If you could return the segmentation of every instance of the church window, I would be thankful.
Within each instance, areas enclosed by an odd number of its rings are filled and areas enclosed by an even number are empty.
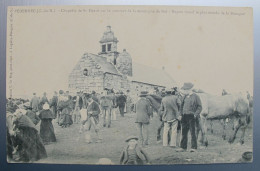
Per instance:
[[[102,45],[102,52],[106,52],[106,45]]]
[[[108,44],[107,49],[107,51],[111,51],[111,44]]]

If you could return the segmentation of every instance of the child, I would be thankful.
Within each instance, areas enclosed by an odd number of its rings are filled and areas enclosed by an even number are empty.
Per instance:
[[[149,161],[149,159],[146,153],[138,146],[137,142],[138,138],[134,136],[130,136],[124,141],[128,143],[127,147],[122,151],[120,158],[120,164],[125,165],[135,165],[150,164]]]

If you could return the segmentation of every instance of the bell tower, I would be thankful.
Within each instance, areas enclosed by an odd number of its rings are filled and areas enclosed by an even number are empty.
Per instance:
[[[102,37],[100,41],[99,41],[101,48],[101,52],[97,53],[107,58],[107,61],[112,63],[112,64],[116,65],[116,59],[119,53],[117,51],[117,45],[118,41],[116,37],[115,38],[114,33],[111,29],[111,26],[107,26],[107,28],[105,32],[104,32]]]

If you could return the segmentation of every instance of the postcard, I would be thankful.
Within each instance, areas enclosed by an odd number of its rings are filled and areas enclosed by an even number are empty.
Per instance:
[[[7,49],[6,64],[7,72],[6,79],[7,162],[13,163],[84,164],[129,165],[206,164],[217,163],[244,163],[253,161],[253,30],[253,9],[245,7],[206,7],[184,6],[9,6],[7,17]]]

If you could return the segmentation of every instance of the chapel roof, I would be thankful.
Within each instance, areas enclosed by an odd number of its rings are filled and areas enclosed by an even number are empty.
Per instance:
[[[121,75],[113,64],[109,62],[107,62],[107,58],[102,56],[89,53],[88,55],[92,57],[92,58],[95,62],[95,63],[99,64],[101,68],[100,68],[105,74],[106,72],[109,73],[119,75]]]
[[[133,68],[133,75],[131,79],[131,81],[146,83],[159,86],[172,87],[176,85],[176,83],[173,79],[165,70],[161,69],[154,68],[149,66],[133,62],[132,66]]]

